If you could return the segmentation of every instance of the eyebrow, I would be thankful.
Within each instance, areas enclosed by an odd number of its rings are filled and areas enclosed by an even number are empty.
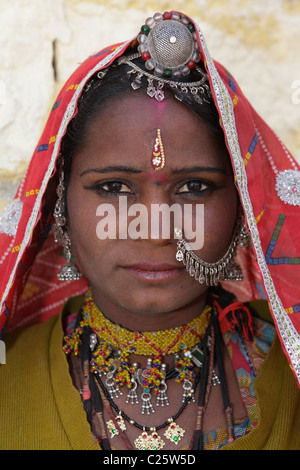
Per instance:
[[[110,167],[97,168],[93,168],[85,170],[79,176],[83,176],[90,173],[98,173],[102,174],[114,172],[121,172],[135,174],[139,174],[144,172],[135,168],[124,166],[108,166]],[[172,171],[172,174],[186,173],[201,172],[207,172],[212,173],[216,172],[219,173],[226,174],[225,170],[221,168],[217,167],[210,167],[196,166],[194,167],[176,169]]]
[[[212,167],[194,166],[196,167],[192,167],[180,169],[176,169],[172,171],[172,174],[184,173],[201,172],[205,172],[212,173],[216,172],[219,173],[226,174],[226,171],[222,168],[216,167]]]
[[[142,171],[131,167],[121,166],[108,166],[110,167],[98,168],[93,168],[85,170],[79,176],[83,176],[87,174],[95,172],[95,173],[99,173],[104,174],[102,173],[118,172],[133,173],[135,174],[142,173]]]

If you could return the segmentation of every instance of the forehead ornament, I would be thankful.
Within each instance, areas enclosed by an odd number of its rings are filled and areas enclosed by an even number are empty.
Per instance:
[[[151,160],[151,164],[154,170],[161,170],[164,168],[165,164],[165,156],[163,144],[162,142],[161,131],[162,130],[158,129],[156,135],[156,137],[153,148]]]
[[[119,64],[125,63],[132,68],[127,74],[135,76],[131,85],[134,90],[140,88],[142,78],[146,76],[148,83],[147,93],[150,97],[154,97],[158,101],[164,100],[164,93],[163,89],[165,84],[177,89],[182,93],[186,93],[191,92],[195,100],[201,105],[203,101],[212,102],[212,97],[209,87],[208,75],[197,65],[200,61],[201,57],[195,27],[188,17],[184,16],[177,12],[170,13],[166,11],[163,15],[157,12],[153,17],[148,18],[145,23],[141,28],[141,32],[137,39],[139,52],[128,56],[124,56],[119,59]],[[199,75],[199,80],[193,81],[187,81],[186,77],[189,75],[193,68]],[[141,56],[145,65],[140,67],[133,61]]]
[[[141,33],[138,37],[139,46],[138,49],[145,64],[146,70],[153,70],[155,75],[174,79],[189,75],[191,69],[195,67],[196,63],[200,61],[200,53],[194,26],[186,16],[182,16],[177,12],[171,13],[167,12],[163,15],[158,13],[147,19],[141,29]]]

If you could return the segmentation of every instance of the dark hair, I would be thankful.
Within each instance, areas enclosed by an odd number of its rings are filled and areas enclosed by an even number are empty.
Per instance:
[[[127,73],[131,70],[129,66],[125,64],[113,65],[108,68],[103,79],[98,73],[94,75],[86,85],[78,102],[78,111],[76,115],[69,124],[65,135],[62,141],[61,152],[64,161],[65,187],[67,188],[70,176],[72,159],[75,152],[83,144],[86,133],[90,123],[101,114],[105,103],[121,95],[128,95],[139,91],[133,91],[131,84],[133,78]],[[181,92],[179,88],[170,87],[167,83],[164,86],[165,93],[174,96],[187,106],[190,110],[207,123],[215,132],[217,137],[224,140],[224,135],[219,123],[219,115],[213,101],[208,102],[203,99],[201,104],[195,101],[191,92]],[[184,77],[185,81],[193,82],[199,80],[199,72],[193,71],[188,77]],[[146,78],[142,77],[140,89],[145,93],[148,84]],[[142,68],[143,64],[142,59],[138,59],[134,62]]]

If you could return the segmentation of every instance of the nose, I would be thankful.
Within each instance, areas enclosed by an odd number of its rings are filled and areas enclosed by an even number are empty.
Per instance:
[[[140,237],[153,245],[162,246],[174,241],[174,223],[175,219],[181,218],[181,206],[178,204],[171,204],[168,198],[165,194],[158,194],[154,195],[149,193],[146,197],[143,198],[143,202],[139,206],[140,222]],[[130,209],[133,211],[133,207],[128,210],[130,216]],[[137,221],[134,222],[136,225]]]

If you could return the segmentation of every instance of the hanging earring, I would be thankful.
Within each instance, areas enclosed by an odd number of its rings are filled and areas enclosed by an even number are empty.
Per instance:
[[[71,259],[72,255],[70,250],[71,242],[69,236],[67,232],[64,228],[66,224],[65,210],[64,193],[65,188],[64,185],[64,178],[63,163],[59,177],[59,181],[56,192],[58,197],[55,206],[54,212],[53,214],[55,222],[53,226],[53,231],[55,242],[60,244],[63,248],[66,259],[65,264],[61,268],[57,276],[58,280],[63,281],[67,281],[78,280],[81,278],[81,274],[77,266],[73,263]]]
[[[246,228],[245,219],[244,215],[241,208],[239,208],[238,213],[237,219],[236,236],[236,240],[237,246],[244,248],[248,246],[249,240],[249,235]]]
[[[218,261],[214,263],[207,262],[197,256],[191,249],[186,241],[182,236],[182,230],[178,228],[173,229],[175,236],[178,240],[177,245],[176,259],[184,264],[190,276],[195,278],[200,284],[205,284],[208,286],[215,286],[222,281],[243,281],[243,275],[240,267],[234,260],[238,246],[243,247],[247,246],[248,240],[248,235],[245,224],[244,217],[240,208],[237,218],[235,233],[228,249],[224,256]]]

